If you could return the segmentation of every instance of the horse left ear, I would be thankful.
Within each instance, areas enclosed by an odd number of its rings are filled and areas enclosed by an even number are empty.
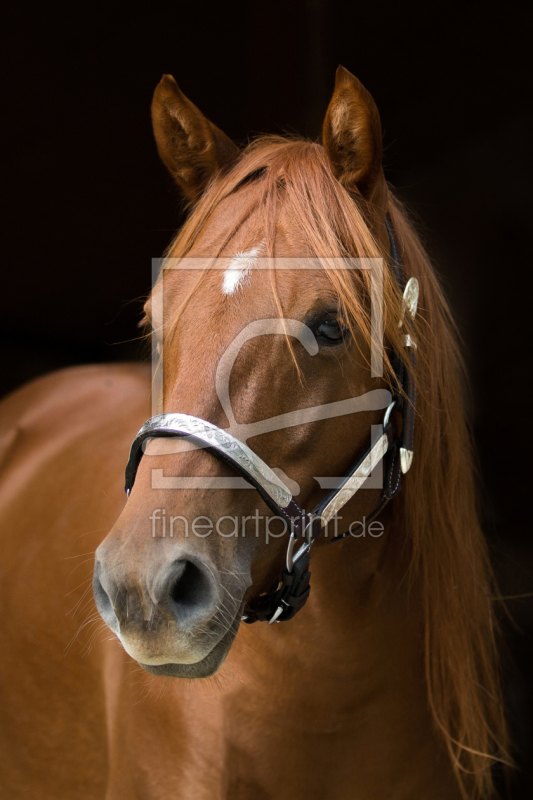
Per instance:
[[[152,105],[152,121],[159,155],[181,189],[191,202],[195,202],[200,196],[213,176],[228,167],[236,161],[240,154],[238,147],[218,128],[206,118],[196,106],[183,94],[172,76],[164,75],[155,90]]]
[[[327,110],[323,126],[323,144],[335,176],[346,189],[360,193],[374,207],[385,213],[387,200],[387,190],[382,168],[382,134],[379,113],[373,98],[356,77],[340,65],[337,70],[334,92]]]

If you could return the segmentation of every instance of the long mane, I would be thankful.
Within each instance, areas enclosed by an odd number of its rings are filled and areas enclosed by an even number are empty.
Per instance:
[[[420,305],[413,332],[417,346],[417,421],[413,465],[393,506],[403,523],[407,560],[406,577],[423,615],[425,673],[428,703],[435,727],[443,739],[464,798],[488,798],[493,792],[491,769],[496,761],[508,762],[508,741],[499,684],[494,608],[495,591],[486,543],[477,514],[471,439],[463,408],[464,371],[452,316],[426,252],[404,209],[389,189],[389,212],[401,249],[407,277],[416,276],[420,284]],[[255,213],[269,252],[275,253],[276,222],[282,207],[296,224],[312,253],[325,257],[388,258],[368,226],[361,204],[335,180],[321,145],[299,139],[263,137],[252,142],[230,172],[215,179],[192,212],[167,254],[173,257],[185,256],[221,203],[232,203],[241,209],[220,239],[220,251],[238,228]],[[331,279],[350,324],[357,324],[370,337],[368,306],[363,297],[368,294],[368,276],[362,270],[354,277],[331,269]],[[389,344],[400,346],[398,328],[401,301],[390,270],[386,270],[384,285],[385,330]]]

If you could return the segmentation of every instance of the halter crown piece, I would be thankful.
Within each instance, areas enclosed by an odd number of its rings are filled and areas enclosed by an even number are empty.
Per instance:
[[[254,487],[274,514],[288,523],[290,533],[285,562],[280,578],[273,590],[260,596],[247,606],[242,620],[249,624],[257,621],[280,622],[292,619],[307,601],[310,591],[310,548],[322,529],[355,494],[380,461],[384,460],[384,483],[380,500],[365,523],[373,521],[400,489],[401,475],[409,470],[412,463],[416,398],[414,378],[416,362],[416,345],[406,331],[404,338],[411,369],[407,371],[399,354],[394,352],[391,360],[395,379],[391,402],[385,412],[380,434],[356,460],[338,486],[330,491],[310,513],[300,507],[285,484],[267,464],[245,444],[226,431],[203,419],[179,413],[167,413],[154,416],[142,426],[132,444],[125,474],[127,496],[131,492],[146,441],[158,437],[185,438],[229,465],[250,484]],[[392,265],[398,285],[403,295],[403,314],[400,326],[404,327],[405,314],[416,317],[419,289],[417,278],[411,278],[406,284],[402,261],[392,226],[388,217],[385,221],[389,239]],[[390,417],[393,407],[401,411],[403,420],[401,436],[394,438]],[[329,539],[329,543],[343,539],[351,534],[351,530]],[[294,552],[297,539],[304,540],[298,551]]]

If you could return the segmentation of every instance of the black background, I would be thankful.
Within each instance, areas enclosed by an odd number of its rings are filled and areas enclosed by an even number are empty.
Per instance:
[[[2,69],[3,205],[0,378],[3,392],[47,371],[70,364],[136,358],[140,352],[136,328],[142,300],[150,290],[151,258],[161,254],[183,216],[181,201],[155,152],[149,114],[152,93],[162,74],[168,71],[203,112],[240,144],[256,133],[294,131],[317,138],[339,62],[357,75],[372,93],[380,109],[384,131],[386,175],[415,212],[457,317],[473,388],[471,416],[479,452],[483,485],[483,510],[503,593],[515,595],[533,591],[533,549],[530,543],[531,368],[530,329],[533,310],[530,288],[531,259],[528,161],[531,148],[530,19],[510,5],[432,3],[289,1],[265,4],[136,3],[99,10],[94,6],[14,6],[8,11],[1,51],[7,61]],[[526,598],[507,603],[519,628],[505,621],[508,649],[505,683],[521,773],[507,797],[533,798],[532,649],[533,602]]]

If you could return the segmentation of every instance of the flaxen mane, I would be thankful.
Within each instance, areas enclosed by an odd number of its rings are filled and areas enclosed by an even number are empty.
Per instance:
[[[390,191],[389,212],[401,248],[407,277],[416,276],[420,284],[420,305],[413,332],[417,346],[417,373],[418,395],[414,465],[406,477],[404,490],[394,501],[394,513],[402,520],[405,535],[406,573],[414,597],[423,610],[423,638],[428,701],[434,723],[442,735],[465,798],[486,798],[492,791],[491,767],[496,760],[507,761],[507,737],[499,686],[493,605],[494,592],[486,542],[481,530],[476,509],[470,437],[465,418],[462,390],[463,370],[451,314],[429,259],[403,208]],[[370,231],[359,202],[335,180],[322,146],[298,139],[267,137],[253,141],[230,172],[214,181],[197,204],[167,254],[173,258],[186,255],[215,210],[226,202],[242,208],[240,219],[233,218],[220,245],[221,251],[241,224],[254,217],[268,254],[275,253],[276,222],[282,209],[297,225],[310,254],[327,257],[389,258]],[[363,329],[370,336],[368,305],[368,272],[330,270],[331,280],[339,296],[347,323]],[[386,269],[384,288],[385,329],[389,343],[401,351],[398,328],[400,305],[395,281]]]

